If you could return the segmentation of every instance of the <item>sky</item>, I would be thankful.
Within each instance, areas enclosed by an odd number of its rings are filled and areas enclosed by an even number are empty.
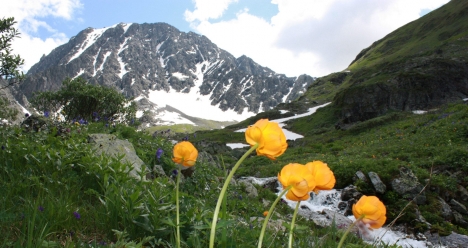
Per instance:
[[[0,0],[0,18],[14,17],[21,35],[12,42],[12,50],[26,60],[22,70],[26,72],[31,66],[38,62],[42,55],[47,55],[56,47],[67,42],[72,37],[88,27],[97,28],[107,27],[121,22],[128,23],[150,23],[165,22],[184,32],[190,31],[206,36],[219,47],[238,57],[246,55],[261,65],[290,77],[306,74],[317,77],[344,70],[361,50],[398,28],[447,3],[450,0],[256,0],[13,0]]]

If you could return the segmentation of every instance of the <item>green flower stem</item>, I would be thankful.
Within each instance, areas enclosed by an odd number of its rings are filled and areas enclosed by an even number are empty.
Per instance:
[[[176,188],[176,231],[177,229],[176,239],[177,247],[180,248],[180,230],[179,223],[180,225],[179,212],[179,191],[180,173],[181,172],[180,167],[180,165],[177,171]]]
[[[339,248],[343,245],[344,241],[346,238],[351,229],[354,227],[357,222],[363,219],[365,215],[361,215],[357,220],[350,225],[342,237],[337,247],[338,248]]]
[[[274,209],[277,204],[282,197],[282,196],[286,194],[288,190],[292,188],[292,185],[289,186],[280,193],[282,194],[279,195],[271,206],[266,217],[265,218],[261,231],[258,244],[258,248],[261,248],[267,224]]]
[[[295,225],[295,221],[297,214],[299,206],[301,201],[298,201],[296,205],[294,213],[292,218],[290,230],[289,237],[289,248],[292,248],[293,238],[293,230]]]
[[[209,247],[212,248],[214,247],[215,234],[216,230],[216,226],[219,213],[221,204],[224,198],[224,196],[227,190],[227,188],[235,172],[248,155],[258,148],[259,144],[256,144],[250,148],[238,161],[233,168],[227,177],[224,184],[222,189],[218,198],[217,204],[214,213],[211,227],[210,238],[210,242]]]

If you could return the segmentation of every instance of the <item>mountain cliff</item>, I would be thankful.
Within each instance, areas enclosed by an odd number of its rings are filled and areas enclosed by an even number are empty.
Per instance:
[[[340,124],[348,124],[366,120],[394,111],[430,110],[448,102],[459,101],[468,97],[468,2],[461,0],[453,0],[443,6],[385,36],[360,52],[345,71],[335,73],[319,78],[309,86],[309,90],[297,101],[317,101],[321,102],[332,101]]]
[[[54,49],[49,55],[45,56],[28,71],[26,80],[17,89],[19,102],[24,103],[22,95],[29,99],[37,91],[47,91],[60,89],[63,80],[67,77],[82,77],[90,83],[114,87],[128,97],[134,97],[140,106],[140,117],[144,113],[156,120],[165,106],[169,105],[189,115],[210,119],[231,118],[239,120],[259,112],[271,109],[280,103],[289,102],[301,95],[315,78],[305,75],[294,77],[286,77],[256,63],[245,55],[238,58],[219,48],[206,37],[192,32],[184,33],[165,23],[145,24],[129,24],[121,23],[113,26],[97,29],[89,28],[82,31],[65,44]],[[199,103],[198,109],[205,109],[196,116],[197,111],[186,107],[195,103]]]
[[[384,114],[390,111],[426,110],[437,107],[445,103],[460,100],[468,97],[468,2],[461,0],[453,0],[440,8],[398,29],[360,52],[348,68],[351,72],[346,83],[348,87],[337,95],[334,100],[337,106],[341,107],[340,117],[344,123],[364,120]]]

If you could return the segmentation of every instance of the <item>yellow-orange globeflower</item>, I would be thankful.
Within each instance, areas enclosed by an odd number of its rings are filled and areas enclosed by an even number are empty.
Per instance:
[[[282,168],[281,172],[278,175],[278,180],[282,185],[284,189],[291,185],[293,187],[287,192],[286,197],[287,199],[295,201],[301,201],[309,199],[309,194],[315,187],[315,181],[312,175],[308,169],[304,165],[296,163],[290,163]]]
[[[316,183],[316,185],[313,191],[317,193],[321,190],[329,190],[333,188],[336,182],[336,180],[333,173],[330,169],[327,164],[321,161],[312,161],[314,162],[310,162],[305,165],[309,170],[312,174]]]
[[[284,153],[288,145],[287,144],[285,135],[283,131],[279,125],[275,122],[271,122],[267,119],[259,119],[255,124],[248,127],[245,133],[247,143],[251,145],[260,144],[256,150],[258,156],[265,156],[274,161],[276,158]]]
[[[175,163],[183,165],[185,167],[189,167],[194,166],[198,155],[198,151],[197,150],[193,145],[193,144],[188,141],[182,141],[174,146],[173,151],[173,157],[172,159]]]
[[[386,208],[384,204],[375,196],[365,196],[365,195],[361,197],[357,203],[353,205],[352,210],[354,217],[358,219],[362,217],[361,221],[364,223],[369,225],[372,229],[377,229],[383,226],[386,220]]]
[[[265,216],[267,216],[269,212],[268,211],[264,211],[263,214],[263,216],[267,217]]]

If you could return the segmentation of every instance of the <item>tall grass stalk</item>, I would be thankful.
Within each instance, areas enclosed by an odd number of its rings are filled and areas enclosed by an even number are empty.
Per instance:
[[[227,177],[224,184],[217,201],[217,204],[214,213],[211,227],[210,236],[210,240],[209,247],[212,248],[214,247],[214,243],[216,230],[216,226],[219,213],[221,205],[221,203],[223,200],[229,184],[232,179],[233,176],[238,168],[248,155],[250,155],[257,148],[258,148],[259,144],[256,144],[250,148],[237,162]]]
[[[301,201],[298,201],[296,205],[294,213],[292,218],[290,230],[289,235],[289,246],[287,247],[292,248],[293,238],[293,232],[295,224],[295,220],[297,215],[298,209]]]
[[[282,197],[284,195],[292,188],[292,185],[289,186],[283,190],[273,203],[270,208],[262,226],[262,227],[258,243],[258,248],[261,248],[263,241],[263,239],[265,232],[267,224],[272,214],[274,209],[279,201]]]
[[[176,243],[178,248],[180,248],[180,228],[179,207],[179,191],[180,175],[181,171],[180,170],[180,165],[177,171],[176,188]]]

